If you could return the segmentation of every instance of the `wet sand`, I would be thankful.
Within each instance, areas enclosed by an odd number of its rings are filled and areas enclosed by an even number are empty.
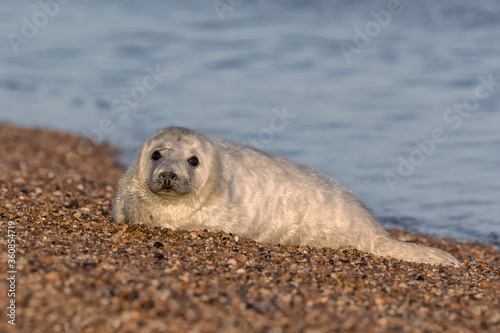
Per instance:
[[[26,332],[331,332],[500,332],[500,254],[496,249],[485,244],[470,242],[466,243],[392,230],[392,234],[397,238],[443,249],[460,258],[463,268],[454,268],[402,262],[389,258],[381,258],[354,250],[266,245],[227,234],[201,231],[175,231],[142,225],[118,226],[112,223],[111,210],[116,185],[124,170],[116,161],[118,150],[105,146],[96,146],[73,135],[56,132],[25,129],[0,124],[0,226],[3,235],[0,239],[0,266],[5,277],[8,271],[7,234],[8,224],[15,225],[16,263],[16,330]],[[11,298],[7,296],[10,285],[5,278],[0,284],[1,332],[14,331],[5,310]]]

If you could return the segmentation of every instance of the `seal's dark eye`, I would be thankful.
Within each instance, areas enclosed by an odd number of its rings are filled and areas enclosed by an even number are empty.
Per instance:
[[[154,161],[155,159],[155,161],[160,159],[161,157],[161,153],[160,155],[159,151],[155,150],[152,154],[151,157]]]
[[[199,161],[197,157],[195,156],[190,157],[188,160],[187,160],[190,165],[194,167],[198,166],[199,165]]]

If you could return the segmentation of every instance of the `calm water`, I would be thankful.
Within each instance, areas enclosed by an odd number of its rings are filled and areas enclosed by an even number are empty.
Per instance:
[[[500,84],[500,16],[500,1],[442,1],[372,1],[367,4],[353,4],[347,1],[236,1],[73,1],[66,4],[49,5],[44,9],[35,1],[1,1],[0,22],[1,41],[0,56],[0,121],[65,130],[89,136],[96,142],[103,140],[123,149],[122,162],[128,164],[141,143],[160,127],[181,125],[253,144],[318,169],[337,179],[355,191],[385,225],[441,236],[500,243]]]

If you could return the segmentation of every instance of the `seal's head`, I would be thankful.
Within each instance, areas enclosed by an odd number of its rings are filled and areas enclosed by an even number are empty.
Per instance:
[[[152,193],[161,196],[181,196],[192,193],[197,194],[208,183],[216,165],[215,151],[207,137],[195,131],[178,127],[169,127],[156,132],[144,145],[138,159],[140,174],[144,178],[139,181],[146,185]]]

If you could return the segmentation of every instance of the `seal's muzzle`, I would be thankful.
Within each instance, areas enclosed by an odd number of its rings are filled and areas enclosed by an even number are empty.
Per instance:
[[[172,188],[177,178],[177,174],[171,171],[164,171],[159,174],[159,179],[163,186],[163,188],[168,190]]]

